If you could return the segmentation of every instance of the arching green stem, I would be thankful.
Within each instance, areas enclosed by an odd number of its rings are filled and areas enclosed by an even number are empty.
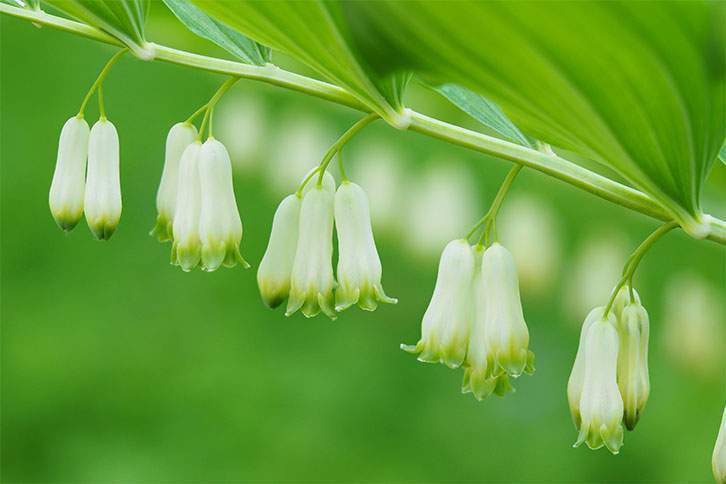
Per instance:
[[[481,245],[485,241],[489,246],[489,236],[492,231],[496,236],[495,220],[500,208],[516,177],[521,170],[523,166],[516,163],[508,172],[493,201],[489,209],[486,213],[474,226],[465,237],[468,240],[484,224],[484,230],[481,235],[478,244]]]
[[[347,176],[344,168],[343,157],[343,147],[339,148],[337,156],[338,160],[339,169],[341,176],[341,180],[344,181],[348,181],[348,177]]]
[[[100,88],[103,82],[113,66],[129,49],[124,48],[112,56],[101,71],[89,90],[83,100],[77,116],[82,118],[84,115],[85,109],[91,97],[96,90]],[[100,108],[102,103],[99,99]]]
[[[103,84],[98,85],[98,96],[99,112],[99,116],[100,120],[105,120],[107,119],[106,114],[104,103],[103,90]]]
[[[319,172],[321,166],[317,166],[309,173],[303,181],[298,188],[296,192],[296,196],[300,198],[302,197],[302,193],[305,187],[310,180]]]
[[[203,108],[206,110],[198,133],[197,140],[201,140],[203,136],[204,130],[207,124],[211,119],[211,115],[214,108],[222,97],[229,89],[235,83],[239,80],[239,77],[231,77],[221,85],[209,101]],[[199,112],[195,112],[192,116],[196,116]],[[211,136],[211,128],[210,130],[209,136]],[[210,123],[210,129],[211,127],[211,121]]]
[[[347,130],[328,150],[320,163],[317,185],[322,187],[323,177],[326,169],[335,154],[354,136],[367,125],[380,118],[377,113],[371,113],[362,118]]]
[[[615,288],[605,309],[603,318],[606,318],[614,303],[616,297],[621,288],[628,282],[630,286],[630,299],[634,302],[634,296],[632,280],[634,273],[643,257],[652,246],[663,236],[671,230],[679,226],[676,222],[669,222],[662,225],[647,237],[632,254],[626,263],[622,276]]]
[[[191,124],[191,123],[196,117],[207,109],[208,104],[204,104],[187,118],[184,123],[187,124]]]

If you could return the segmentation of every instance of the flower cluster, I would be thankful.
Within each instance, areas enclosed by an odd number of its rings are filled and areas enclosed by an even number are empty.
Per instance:
[[[649,319],[647,311],[641,304],[637,292],[628,286],[623,286],[618,291],[609,307],[597,307],[590,312],[583,322],[578,349],[568,385],[567,392],[572,418],[579,432],[575,447],[585,442],[590,449],[598,449],[604,446],[614,454],[618,453],[623,443],[623,424],[629,431],[634,429],[648,400],[650,389],[648,366]]]
[[[432,298],[422,320],[422,337],[415,346],[400,345],[406,351],[417,354],[421,362],[443,363],[451,368],[464,367],[463,393],[471,392],[479,401],[494,393],[501,396],[513,390],[508,379],[534,373],[534,354],[529,349],[529,334],[522,310],[516,269],[513,258],[509,251],[497,242],[485,249],[482,245],[471,246],[465,238],[449,242],[441,256],[438,274]]]
[[[203,144],[198,138],[197,130],[190,122],[174,124],[167,137],[164,166],[156,200],[158,213],[156,224],[151,233],[161,241],[172,241],[171,262],[188,272],[198,266],[210,273],[221,266],[232,267],[239,263],[246,268],[250,266],[242,257],[239,250],[243,229],[234,193],[231,161],[225,146],[211,135]]]
[[[90,129],[82,114],[80,114],[67,120],[62,129],[60,137],[56,164],[49,195],[49,207],[56,222],[64,231],[70,231],[76,226],[84,213],[88,226],[98,240],[108,240],[118,226],[122,209],[119,167],[119,140],[115,126],[103,116]]]
[[[258,269],[257,279],[263,302],[272,309],[289,299],[285,315],[289,316],[300,310],[307,317],[313,317],[322,312],[332,319],[340,312],[355,304],[365,310],[374,311],[379,303],[396,303],[397,300],[386,295],[381,284],[382,268],[372,232],[368,199],[363,188],[345,179],[337,189],[333,176],[325,172],[318,182],[305,184],[302,190],[283,199],[275,213],[268,246]],[[337,284],[333,272],[333,226],[337,227],[338,245]]]

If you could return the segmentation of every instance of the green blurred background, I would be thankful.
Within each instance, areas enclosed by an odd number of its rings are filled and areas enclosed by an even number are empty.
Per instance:
[[[83,222],[68,236],[55,227],[47,202],[60,128],[77,111],[81,98],[115,48],[3,16],[1,28],[2,335],[2,482],[104,482],[371,481],[386,482],[571,481],[709,481],[711,454],[724,404],[724,247],[692,240],[679,232],[672,233],[647,255],[635,283],[651,316],[651,399],[636,432],[628,433],[620,455],[571,447],[576,437],[564,395],[583,317],[592,305],[603,304],[630,250],[656,226],[655,222],[539,174],[525,171],[516,182],[498,224],[503,242],[515,252],[520,271],[524,308],[537,361],[537,374],[516,380],[517,393],[481,402],[459,392],[462,371],[420,363],[397,348],[401,342],[415,343],[435,278],[438,255],[446,241],[460,236],[487,208],[509,164],[377,123],[364,131],[345,151],[349,174],[370,193],[386,291],[401,301],[371,314],[349,309],[336,321],[284,316],[261,305],[254,270],[230,269],[186,274],[168,264],[169,248],[147,236],[155,217],[154,197],[162,166],[164,141],[168,128],[206,102],[224,78],[183,67],[124,58],[106,80],[106,108],[120,135],[124,211],[119,229],[108,244],[95,241]],[[343,130],[361,116],[352,110],[244,79],[221,102],[214,133],[229,147],[235,165],[237,198],[245,227],[242,254],[256,266],[263,254],[276,205]],[[153,4],[148,37],[157,42],[202,53],[225,55],[183,29],[160,4]],[[407,101],[414,108],[473,128],[477,125],[431,93],[413,85]],[[726,168],[719,163],[711,177],[705,206],[712,212],[725,217]],[[279,65],[306,72],[278,54]],[[95,104],[86,118],[95,122]]]

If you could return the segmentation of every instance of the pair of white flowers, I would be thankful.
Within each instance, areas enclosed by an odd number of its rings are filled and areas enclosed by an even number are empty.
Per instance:
[[[90,128],[81,114],[67,120],[62,129],[60,137],[56,164],[49,195],[49,207],[56,222],[64,231],[70,231],[77,225],[84,213],[88,226],[98,240],[108,240],[118,226],[122,209],[119,166],[119,140],[115,126],[103,116]]]
[[[617,294],[610,310],[606,313],[606,307],[597,307],[590,312],[583,323],[578,350],[568,384],[567,394],[573,420],[579,432],[575,447],[585,442],[590,449],[598,449],[604,446],[614,454],[618,453],[623,443],[623,423],[628,430],[634,429],[648,400],[650,389],[648,363],[649,317],[635,290],[623,285]]]
[[[275,213],[268,245],[257,273],[258,284],[263,301],[271,308],[275,308],[288,298],[286,317],[300,310],[307,317],[313,317],[322,312],[332,319],[340,312],[355,304],[365,310],[374,311],[379,303],[396,303],[397,300],[386,295],[381,284],[382,268],[372,232],[368,199],[363,188],[345,179],[338,189],[332,175],[326,172],[320,184],[315,183],[317,176],[302,191],[288,196],[282,200]],[[333,226],[337,227],[338,247],[337,284],[333,272]]]
[[[234,192],[230,157],[223,144],[211,136],[202,144],[198,137],[196,127],[187,121],[173,125],[166,139],[165,161],[156,201],[158,213],[156,224],[152,232],[160,241],[172,241],[171,261],[187,272],[200,265],[205,271],[213,271],[221,266],[232,267],[238,263],[248,267],[239,250],[243,230]]]
[[[423,318],[421,340],[414,346],[400,345],[406,351],[419,354],[418,359],[424,362],[443,363],[451,368],[465,367],[462,393],[471,392],[480,401],[492,393],[503,395],[513,390],[509,382],[510,377],[517,378],[523,373],[532,374],[534,370],[534,355],[529,349],[529,333],[522,311],[516,267],[511,253],[497,242],[485,249],[482,245],[471,246],[465,238],[449,242],[441,256],[437,278],[432,298]]]

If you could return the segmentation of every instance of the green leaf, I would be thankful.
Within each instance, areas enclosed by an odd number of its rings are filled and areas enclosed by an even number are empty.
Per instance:
[[[293,1],[222,2],[214,0],[194,0],[195,4],[211,16],[258,42],[283,52],[311,67],[327,80],[344,88],[390,123],[402,127],[407,125],[407,117],[403,109],[402,96],[411,74],[396,72],[385,76],[372,75],[371,67],[361,60],[351,39],[351,33],[342,14],[341,4],[320,0],[303,2]]]
[[[148,48],[144,32],[146,17],[149,6],[148,0],[42,0],[47,4],[82,22],[100,29],[124,43],[134,54],[141,58],[145,59],[153,57],[153,52]]]
[[[164,0],[165,4],[184,25],[195,34],[214,43],[244,62],[250,64],[263,65],[270,61],[271,55],[270,49],[251,40],[232,29],[208,16],[188,0]]]
[[[721,148],[719,154],[719,158],[725,165],[726,163],[726,143],[725,141]]]
[[[694,236],[705,236],[700,201],[701,188],[726,135],[725,36],[726,2],[462,2],[417,1],[345,2],[340,4],[359,54],[381,77],[408,69],[435,84],[457,83],[494,101],[518,127],[539,140],[567,149],[612,168],[633,185],[653,197]]]
[[[487,127],[499,134],[508,140],[529,147],[533,147],[526,137],[511,121],[502,111],[497,105],[478,94],[455,84],[445,84],[438,86],[428,86],[432,89],[444,96],[453,104]]]

